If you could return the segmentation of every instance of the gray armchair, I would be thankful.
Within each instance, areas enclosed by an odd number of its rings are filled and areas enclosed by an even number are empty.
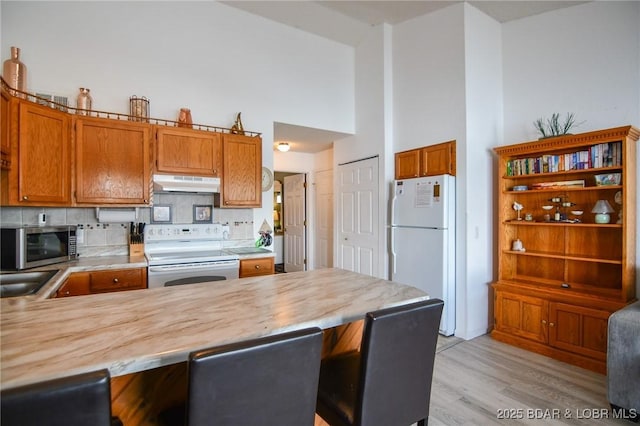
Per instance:
[[[610,316],[608,324],[607,376],[608,384],[608,398],[613,410],[624,409],[625,417],[637,420],[640,418],[640,300],[616,312]]]

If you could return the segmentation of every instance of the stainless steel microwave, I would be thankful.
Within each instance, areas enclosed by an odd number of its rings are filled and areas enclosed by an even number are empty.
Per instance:
[[[31,226],[1,227],[1,270],[19,270],[77,259],[77,253],[76,236],[77,226]]]

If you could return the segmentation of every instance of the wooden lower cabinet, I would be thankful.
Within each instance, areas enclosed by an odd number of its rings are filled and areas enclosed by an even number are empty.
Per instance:
[[[495,329],[510,334],[535,341],[545,343],[548,341],[547,336],[546,319],[548,316],[548,302],[538,298],[513,294],[504,292],[497,292],[495,299]]]
[[[130,268],[128,269],[120,269],[85,272],[73,273],[68,278],[56,292],[56,297],[64,297],[131,290],[147,288],[147,268]]]
[[[606,360],[607,344],[607,329],[609,312],[561,303],[549,303],[549,344],[554,347],[604,361]]]
[[[274,261],[274,257],[266,257],[264,258],[258,258],[244,259],[240,260],[240,264],[239,275],[240,278],[258,276],[266,275],[270,275],[275,273]]]
[[[63,297],[67,297],[91,294],[89,282],[90,282],[90,273],[75,273],[70,275],[64,283],[59,288],[56,293],[57,298]]]
[[[605,309],[600,309],[561,302],[553,301],[553,297],[536,297],[498,289],[495,293],[494,315],[495,321],[492,336],[499,340],[604,374],[606,373],[607,331],[608,317],[620,307],[614,306]]]

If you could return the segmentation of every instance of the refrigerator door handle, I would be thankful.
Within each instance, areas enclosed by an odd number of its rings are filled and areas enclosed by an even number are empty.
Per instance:
[[[391,220],[391,226],[395,225],[394,221],[396,216],[395,212],[396,196],[395,192],[394,190],[393,196],[391,200],[391,216],[390,214]]]
[[[391,241],[392,269],[392,275],[391,279],[396,273],[396,262],[395,241],[394,235],[395,233],[395,229],[392,225],[391,230]]]

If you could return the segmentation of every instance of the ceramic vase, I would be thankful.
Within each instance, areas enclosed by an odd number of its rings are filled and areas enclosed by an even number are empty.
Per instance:
[[[192,118],[190,109],[186,108],[181,108],[179,113],[178,122],[178,127],[184,127],[191,128],[192,126]]]
[[[13,46],[11,48],[11,57],[4,62],[3,67],[3,77],[6,83],[12,88],[26,93],[26,83],[27,69],[24,63],[21,62],[19,57],[20,49]],[[17,97],[26,98],[26,94],[18,93],[14,93]]]
[[[92,108],[92,98],[90,94],[90,89],[86,88],[79,88],[80,93],[77,95],[76,113],[80,115],[89,115],[89,112]]]

